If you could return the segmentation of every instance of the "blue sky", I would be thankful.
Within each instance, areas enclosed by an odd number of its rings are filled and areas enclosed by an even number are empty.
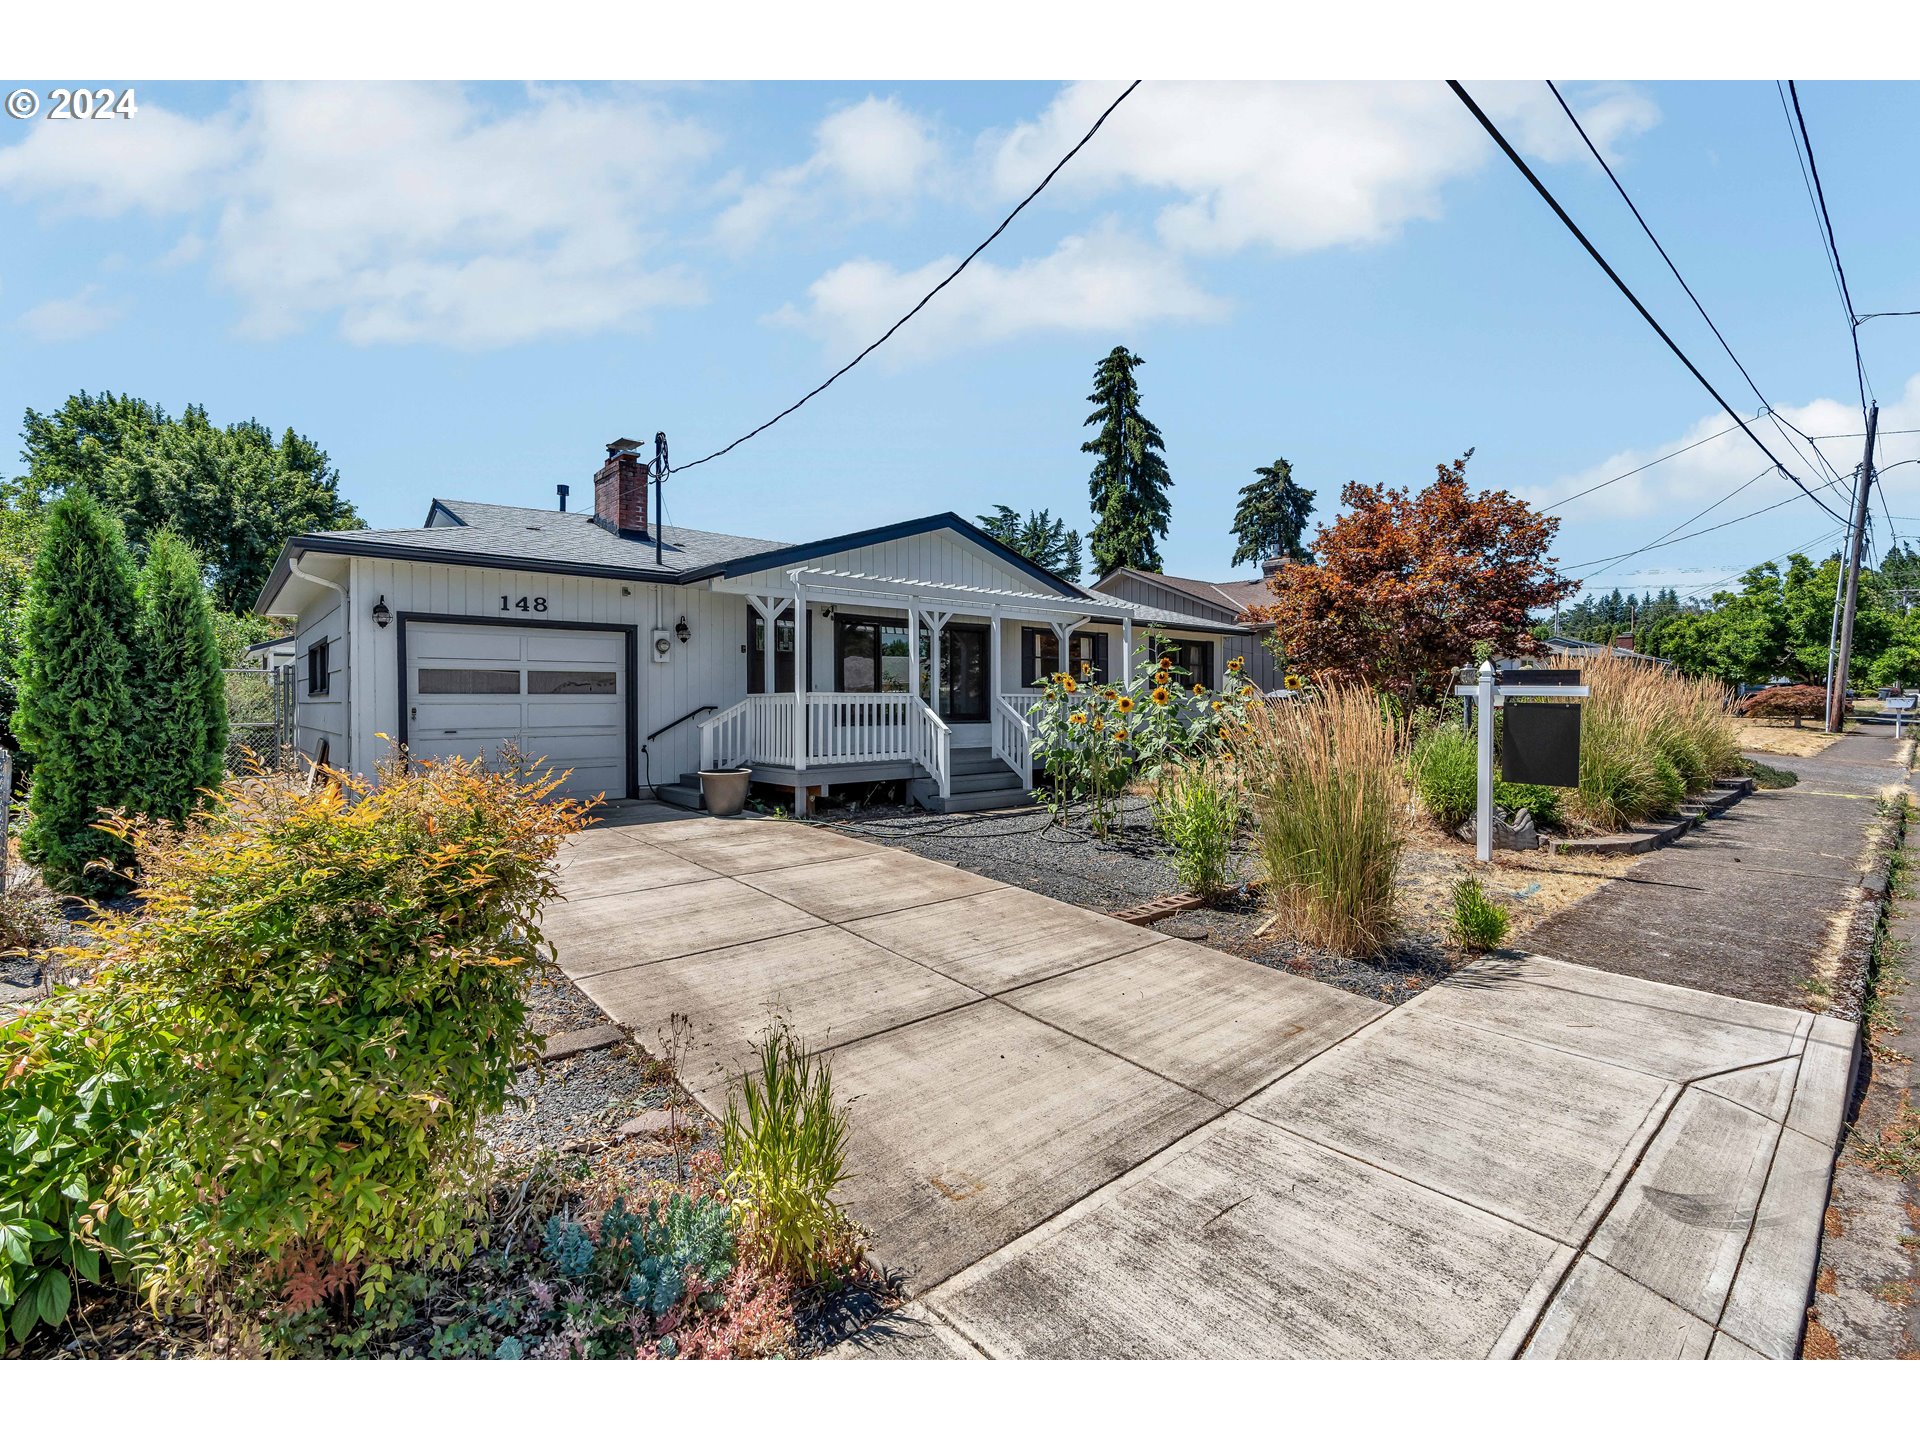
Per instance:
[[[885,328],[1072,144],[1119,84],[875,84],[396,86],[138,84],[139,114],[129,122],[0,121],[0,413],[54,406],[72,390],[109,388],[304,430],[333,454],[346,492],[372,525],[417,525],[434,494],[546,506],[560,480],[581,495],[606,439],[665,430],[682,464],[768,418]],[[870,361],[767,435],[668,484],[672,522],[789,540],[935,511],[1046,506],[1086,529],[1085,398],[1095,360],[1118,342],[1144,355],[1144,406],[1166,435],[1174,489],[1169,571],[1224,576],[1234,495],[1256,466],[1284,454],[1330,516],[1345,480],[1417,485],[1470,445],[1472,479],[1547,503],[1728,425],[1440,84],[1147,84],[973,268]],[[1619,173],[1770,399],[1814,434],[1860,430],[1846,330],[1772,83],[1567,86]],[[1920,309],[1920,198],[1890,180],[1920,116],[1915,85],[1814,83],[1800,87],[1855,300],[1861,310]],[[1732,402],[1757,406],[1539,83],[1471,87],[1600,246]],[[1567,507],[1557,554],[1571,565],[1641,546],[1751,478],[1766,461],[1736,433]],[[1600,584],[1705,583],[1837,528],[1806,500],[1603,571]],[[1920,320],[1884,319],[1861,331],[1886,428],[1920,430]],[[1895,528],[1919,533],[1919,464],[1886,475]],[[1768,476],[1700,523],[1741,515],[1793,492]],[[1919,435],[1888,435],[1880,464],[1920,455]],[[1858,440],[1825,442],[1843,472],[1858,461]]]

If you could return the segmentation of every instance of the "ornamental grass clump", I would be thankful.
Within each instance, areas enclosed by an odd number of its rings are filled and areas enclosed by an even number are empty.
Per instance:
[[[1509,933],[1511,921],[1507,910],[1489,897],[1477,878],[1468,877],[1455,882],[1450,895],[1451,908],[1449,927],[1456,942],[1469,952],[1482,953],[1498,947]]]
[[[1687,678],[1664,667],[1618,656],[1602,656],[1581,662],[1582,679],[1591,689],[1583,704],[1579,789],[1570,807],[1573,818],[1591,829],[1612,830],[1671,813],[1687,796],[1706,790],[1718,776],[1735,772],[1741,760],[1730,708],[1731,694],[1715,680]]]
[[[89,1023],[162,1072],[147,1100],[153,1116],[107,1188],[135,1231],[128,1255],[154,1302],[202,1294],[231,1266],[260,1266],[284,1278],[288,1295],[378,1294],[402,1262],[448,1263],[476,1247],[478,1121],[506,1105],[515,1068],[539,1054],[526,1020],[525,991],[545,950],[538,912],[554,894],[559,843],[585,823],[585,805],[553,796],[558,778],[456,759],[433,763],[393,760],[382,766],[375,783],[328,773],[320,787],[268,775],[229,780],[181,831],[160,820],[119,819],[112,828],[138,859],[141,908],[95,922]]]
[[[745,1077],[740,1096],[730,1098],[722,1130],[722,1154],[727,1186],[735,1205],[747,1245],[771,1268],[809,1285],[829,1277],[857,1252],[852,1229],[832,1194],[845,1177],[848,1124],[847,1108],[834,1099],[830,1064],[824,1056],[810,1055],[784,1026],[776,1024],[756,1047],[759,1074]]]
[[[1255,811],[1261,863],[1275,917],[1295,939],[1353,956],[1375,953],[1391,939],[1396,921],[1395,885],[1407,819],[1406,742],[1402,726],[1370,690],[1337,682],[1321,687],[1311,701],[1265,708],[1249,717],[1250,734],[1241,747]]]

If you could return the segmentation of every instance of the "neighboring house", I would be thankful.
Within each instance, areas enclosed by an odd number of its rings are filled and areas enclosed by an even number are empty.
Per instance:
[[[1582,658],[1604,654],[1636,660],[1646,664],[1670,667],[1670,660],[1640,653],[1630,644],[1610,644],[1554,635],[1544,642],[1550,652],[1556,656],[1576,661]]]
[[[293,664],[295,652],[295,640],[292,635],[253,643],[239,653],[234,669],[256,669],[271,672]]]
[[[1220,628],[1222,652],[1227,656],[1238,655],[1244,659],[1247,678],[1265,693],[1281,688],[1284,678],[1272,650],[1265,642],[1272,630],[1271,623],[1247,624],[1243,617],[1250,608],[1270,604],[1274,598],[1268,582],[1282,567],[1282,561],[1263,562],[1263,578],[1230,580],[1217,582],[1185,578],[1121,567],[1098,581],[1093,590],[1131,602],[1139,613],[1202,618]]]
[[[1032,785],[1028,709],[1045,675],[1067,666],[1126,679],[1136,645],[1174,646],[1200,679],[1219,681],[1232,654],[1259,657],[1251,631],[1223,617],[1227,603],[1144,605],[1081,587],[1044,570],[950,512],[796,544],[650,524],[646,461],[623,440],[594,475],[592,514],[435,499],[422,529],[312,533],[287,542],[255,607],[295,622],[296,744],[314,761],[369,772],[394,743],[421,757],[495,753],[505,743],[571,771],[565,789],[577,795],[693,797],[694,769],[749,765],[758,781],[793,788],[797,810],[832,785],[901,778],[928,809],[978,808],[1021,800]]]

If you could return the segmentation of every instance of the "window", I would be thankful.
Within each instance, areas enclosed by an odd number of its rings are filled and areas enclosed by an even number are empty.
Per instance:
[[[520,673],[517,669],[423,668],[418,671],[417,686],[419,695],[517,695],[521,692]]]
[[[614,671],[557,671],[538,670],[527,672],[527,693],[531,695],[612,695],[617,693],[617,677]]]
[[[1050,675],[1060,670],[1058,637],[1050,627],[1024,627],[1022,633],[1022,685],[1026,688],[1039,688]],[[1105,681],[1109,676],[1110,636],[1105,633],[1081,630],[1070,635],[1068,643],[1068,669],[1076,679],[1087,678]],[[1086,665],[1093,666],[1090,678],[1082,668]]]
[[[323,638],[310,645],[306,654],[306,670],[307,692],[309,696],[326,695],[329,691],[331,669],[330,662],[330,641]]]
[[[1197,684],[1211,688],[1214,683],[1213,642],[1170,639],[1158,636],[1154,648],[1156,656],[1168,658],[1177,671],[1185,671],[1181,682],[1188,687]]]
[[[836,663],[836,690],[851,693],[904,693],[909,690],[911,670],[905,621],[843,616],[835,619]]]

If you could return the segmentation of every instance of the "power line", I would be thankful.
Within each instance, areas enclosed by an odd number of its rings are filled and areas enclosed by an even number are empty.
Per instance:
[[[1778,470],[1836,520],[1843,519],[1783,464],[1731,406],[1665,330],[1592,243],[1460,83],[1449,80],[1450,87],[1513,164],[1665,344]]]
[[[1776,89],[1790,141],[1802,179],[1823,261],[1835,288],[1836,298],[1840,299],[1851,320],[1851,307],[1846,302],[1827,242],[1806,161],[1802,153],[1800,137],[1796,130],[1784,85],[1776,80]]]
[[[1811,440],[1836,439],[1844,438],[1851,439],[1862,439],[1864,436],[1864,432],[1848,432],[1833,434],[1826,434],[1806,437]],[[1920,434],[1920,429],[1883,429],[1877,431],[1878,436],[1895,435]]]
[[[1611,564],[1666,545],[1693,538],[1775,509],[1798,498],[1791,495],[1776,503],[1703,530],[1675,538],[1677,532],[1694,523],[1771,473],[1771,468],[1763,470],[1713,502],[1708,507],[1663,533],[1652,541],[1633,550],[1587,562],[1579,562],[1565,568],[1572,570]],[[1597,578],[1598,571],[1587,580]]]
[[[1566,505],[1696,448],[1731,433],[1740,427],[1736,424],[1676,450],[1668,453],[1628,471],[1568,496],[1543,510],[1542,514],[1550,514]]]
[[[1761,391],[1757,384],[1676,264],[1602,153],[1595,144],[1555,83],[1549,79],[1546,83],[1569,121],[1633,215],[1640,227],[1760,403],[1766,415],[1775,415],[1774,408]],[[1776,415],[1774,423],[1789,447],[1799,453],[1796,444]],[[1814,454],[1824,464],[1824,458],[1816,448]]]
[[[1875,318],[1891,318],[1920,316],[1920,310],[1903,310],[1886,312],[1871,312],[1853,317],[1856,325]]]
[[[761,433],[796,411],[830,386],[883,344],[961,274],[1053,180],[1060,172],[1090,141],[1111,115],[1143,82],[1136,80],[1130,84],[1101,114],[1082,137],[979,245],[974,248],[953,270],[878,338],[809,392],[767,421],[714,452],[674,469],[674,474],[718,458]]]
[[[1776,563],[1794,554],[1815,550],[1845,533],[1845,527],[1824,532],[1811,541],[1798,544],[1760,563],[1762,566]],[[1726,584],[1737,577],[1730,575],[1677,591],[1678,595],[1689,596]]]
[[[1827,245],[1830,251],[1849,325],[1849,337],[1854,352],[1861,405],[1864,414],[1871,388],[1867,381],[1857,333],[1859,323],[1856,310],[1851,299],[1815,157],[1794,82],[1789,79],[1787,86],[1813,184]]]

